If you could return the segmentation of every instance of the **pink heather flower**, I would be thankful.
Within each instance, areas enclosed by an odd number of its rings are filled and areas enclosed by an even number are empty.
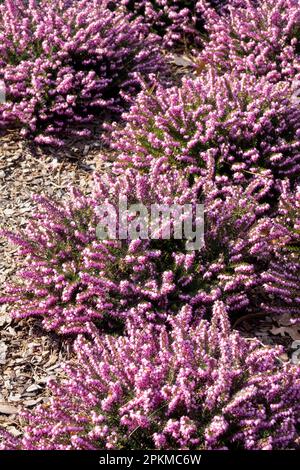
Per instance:
[[[291,101],[293,90],[288,82],[270,83],[264,78],[258,80],[254,75],[242,74],[224,74],[219,78],[213,68],[198,78],[184,78],[181,86],[166,89],[158,85],[156,91],[145,89],[140,93],[129,111],[123,115],[125,124],[122,128],[117,124],[107,127],[110,132],[108,140],[112,149],[116,152],[116,167],[121,169],[130,166],[146,172],[151,161],[166,156],[171,164],[185,172],[192,184],[202,178],[218,180],[221,176],[227,176],[230,182],[241,184],[259,174],[281,179],[288,177],[294,181],[300,173],[299,139],[300,133],[300,107]]]
[[[93,342],[89,341],[80,335],[74,343],[78,363],[65,365],[66,378],[59,384],[53,382],[49,384],[52,395],[49,405],[40,405],[32,412],[23,412],[24,427],[22,436],[18,439],[1,431],[2,449],[45,450],[124,449],[285,449],[294,447],[300,416],[300,368],[289,364],[282,365],[278,358],[282,351],[280,347],[274,348],[261,347],[259,341],[245,339],[236,331],[231,331],[226,309],[221,302],[215,302],[211,324],[205,320],[190,328],[191,308],[186,305],[171,321],[172,330],[168,334],[168,327],[163,327],[158,334],[150,324],[138,329],[129,323],[125,337],[101,336],[92,328]]]
[[[203,62],[214,66],[221,74],[225,71],[233,70],[238,73],[247,73],[265,77],[268,81],[275,82],[284,79],[290,80],[299,77],[300,70],[299,49],[299,36],[300,6],[298,0],[230,0],[225,12],[219,13],[210,7],[205,0],[199,0],[198,4],[205,21],[205,26],[208,32],[209,39],[199,57]]]
[[[0,301],[13,303],[12,317],[41,316],[46,329],[65,334],[85,332],[90,322],[96,323],[101,330],[108,331],[118,329],[129,317],[137,323],[146,320],[160,325],[181,306],[187,304],[193,308],[194,320],[210,314],[212,303],[218,299],[223,299],[229,307],[230,312],[251,311],[256,310],[260,301],[261,273],[266,270],[275,248],[266,234],[273,222],[269,204],[265,202],[270,187],[268,179],[259,178],[244,188],[226,185],[222,189],[210,182],[190,188],[187,180],[180,172],[169,165],[165,158],[154,162],[146,175],[129,169],[121,177],[96,177],[94,195],[90,198],[85,197],[77,190],[73,190],[65,203],[59,203],[37,196],[38,209],[22,234],[5,233],[19,248],[22,265],[15,282],[7,286],[6,296]],[[205,228],[205,246],[193,251],[187,249],[185,237],[177,240],[174,236],[174,225],[171,224],[170,239],[163,239],[161,230],[157,230],[155,240],[150,231],[145,239],[133,240],[126,234],[125,239],[119,239],[121,228],[119,219],[116,225],[116,239],[98,239],[97,228],[104,218],[98,210],[99,205],[108,203],[117,211],[120,197],[127,197],[128,207],[141,201],[149,210],[152,203],[169,206],[204,202]],[[184,221],[184,213],[179,220]]]
[[[268,297],[263,307],[268,313],[277,314],[288,314],[292,321],[296,322],[300,322],[300,185],[295,192],[290,193],[288,183],[282,186],[282,191],[276,223],[282,227],[282,236],[274,240],[276,247],[275,254],[271,262],[268,270],[262,274],[263,287]]]
[[[204,26],[203,15],[199,5],[201,3],[197,0],[113,0],[112,4],[117,5],[121,4],[125,6],[129,12],[135,16],[141,16],[146,24],[156,33],[162,36],[162,40],[164,48],[170,48],[176,46],[181,46],[189,44],[198,46],[201,42],[201,36],[204,32]],[[225,0],[211,0],[208,4],[221,9],[223,3],[226,3]]]
[[[32,137],[38,144],[57,145],[64,143],[64,134],[86,137],[90,132],[88,126],[96,117],[100,123],[109,115],[118,115],[124,110],[125,98],[136,93],[139,87],[139,75],[166,73],[166,68],[159,50],[159,38],[153,34],[149,34],[149,29],[140,18],[132,19],[121,7],[111,12],[107,5],[109,0],[59,0],[47,1],[5,0],[0,7],[0,78],[5,82],[7,102],[0,106],[0,127],[5,128],[16,124],[24,137]]]

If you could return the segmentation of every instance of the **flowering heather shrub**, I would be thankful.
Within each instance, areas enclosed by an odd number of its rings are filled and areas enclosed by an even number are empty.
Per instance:
[[[194,80],[185,77],[181,87],[173,87],[166,89],[158,85],[155,93],[146,89],[141,92],[129,112],[124,114],[125,126],[121,129],[118,124],[106,127],[110,132],[110,145],[116,152],[116,166],[135,167],[142,171],[146,171],[151,161],[165,155],[171,164],[185,171],[189,178],[196,180],[200,176],[212,178],[227,174],[231,182],[240,183],[267,170],[272,172],[274,178],[288,177],[293,179],[299,175],[300,165],[299,141],[300,133],[300,107],[291,102],[291,88],[288,83],[271,84],[263,79],[259,80],[254,76],[225,74],[221,77],[216,76],[212,69],[208,73]]]
[[[195,318],[211,313],[211,305],[216,299],[223,298],[229,306],[230,312],[238,312],[242,309],[253,310],[260,299],[257,294],[260,290],[260,272],[265,271],[273,249],[271,241],[276,235],[276,231],[269,229],[272,220],[267,217],[271,207],[263,201],[273,183],[266,178],[253,181],[246,189],[225,185],[222,190],[206,182],[202,188],[188,188],[188,182],[178,171],[170,168],[163,159],[151,168],[149,174],[143,175],[128,169],[125,176],[115,180],[97,181],[94,198],[86,198],[76,190],[72,192],[68,202],[59,204],[37,196],[39,207],[23,234],[5,233],[20,249],[19,254],[23,264],[26,256],[25,267],[19,271],[17,282],[7,288],[7,297],[0,301],[13,303],[13,317],[20,318],[34,315],[43,317],[43,327],[63,334],[85,332],[90,322],[94,322],[105,332],[121,326],[128,317],[138,323],[145,320],[159,324],[165,322],[168,315],[173,315],[181,305],[191,304]],[[119,195],[128,197],[128,204],[140,202],[147,206],[152,203],[169,205],[201,202],[205,202],[205,246],[200,250],[191,251],[186,248],[185,239],[179,241],[173,237],[173,227],[170,240],[161,239],[159,231],[157,239],[131,240],[98,240],[96,230],[98,223],[103,220],[97,209],[97,205],[109,202],[116,205]],[[269,238],[259,226],[259,222],[268,226]]]
[[[14,316],[20,318],[32,315],[44,316],[44,328],[62,333],[75,333],[84,331],[90,321],[95,321],[104,328],[116,327],[116,323],[129,315],[128,309],[143,299],[137,312],[140,316],[147,315],[151,318],[155,316],[153,312],[148,312],[152,301],[164,306],[169,292],[175,290],[172,280],[173,275],[168,264],[172,255],[148,246],[148,241],[131,240],[98,240],[96,231],[97,226],[102,220],[97,210],[98,205],[111,200],[110,191],[114,192],[115,199],[120,193],[129,196],[129,201],[134,202],[151,195],[151,202],[164,204],[188,202],[192,200],[186,181],[176,172],[161,171],[157,164],[149,178],[136,175],[129,175],[115,183],[110,180],[101,186],[94,198],[87,198],[75,189],[71,191],[69,200],[64,205],[39,196],[34,197],[39,207],[22,235],[6,234],[15,244],[20,246],[20,259],[27,257],[26,267],[20,271],[18,284],[9,288],[10,300],[15,302]],[[161,272],[160,263],[162,258],[166,258]]]
[[[272,313],[281,314],[288,313],[295,322],[300,322],[300,185],[294,193],[290,193],[286,184],[282,189],[282,194],[279,207],[279,215],[276,222],[282,226],[282,235],[278,241],[278,248],[267,272],[263,273],[262,277],[265,290],[269,296],[268,303],[264,306],[268,313]]]
[[[230,2],[225,14],[221,14],[210,8],[207,2],[199,0],[202,5],[202,12],[209,35],[209,40],[200,56],[205,62],[214,65],[221,73],[233,69],[237,72],[245,72],[265,77],[271,81],[278,81],[282,79],[289,79],[300,75],[300,5],[298,0],[239,0]]]
[[[163,45],[168,48],[181,43],[190,43],[195,44],[200,43],[201,34],[204,30],[203,17],[199,9],[199,0],[121,0],[121,2],[117,0],[113,3],[124,5],[128,11],[134,14],[134,16],[141,16],[154,32],[163,37]],[[223,0],[213,0],[209,3],[215,6],[222,6]]]
[[[270,449],[292,448],[297,435],[296,427],[300,419],[300,368],[289,365],[281,365],[277,357],[282,352],[280,348],[262,348],[257,340],[248,340],[241,337],[237,331],[231,331],[225,308],[221,302],[215,302],[212,323],[202,320],[196,327],[190,328],[191,309],[185,306],[172,321],[173,330],[170,336],[164,327],[159,334],[154,334],[152,325],[148,325],[141,329],[128,325],[128,336],[116,338],[110,336],[100,337],[95,333],[92,344],[80,335],[74,344],[79,364],[64,366],[68,378],[60,384],[50,382],[52,397],[49,405],[38,406],[33,413],[24,412],[25,428],[24,436],[19,439],[3,433],[2,449],[48,450],[123,449]]]
[[[62,145],[61,130],[72,135],[85,136],[90,134],[86,126],[96,117],[102,119],[110,113],[117,114],[124,110],[124,95],[130,95],[136,92],[139,86],[137,74],[158,73],[166,69],[159,51],[158,37],[149,33],[147,26],[140,19],[130,20],[128,15],[119,9],[112,13],[107,7],[107,0],[51,0],[5,0],[0,6],[0,79],[4,80],[6,87],[7,103],[0,106],[0,127],[15,125],[21,126],[23,136],[32,136],[37,143]]]

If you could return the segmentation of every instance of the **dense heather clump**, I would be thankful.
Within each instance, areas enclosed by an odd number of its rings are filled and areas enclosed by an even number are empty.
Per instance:
[[[159,308],[150,313],[151,301],[164,308],[169,292],[176,292],[171,267],[172,254],[149,246],[148,240],[99,240],[97,236],[97,228],[102,219],[97,207],[108,202],[118,203],[117,197],[123,195],[128,197],[128,203],[138,202],[142,200],[144,204],[152,202],[169,205],[173,203],[183,204],[192,201],[191,193],[184,178],[177,172],[165,172],[157,164],[149,178],[134,174],[114,182],[108,178],[107,184],[100,184],[94,198],[87,198],[75,189],[71,191],[69,199],[64,205],[37,195],[35,199],[39,206],[25,232],[20,235],[8,233],[8,237],[20,248],[20,256],[23,266],[26,255],[25,267],[20,271],[17,284],[9,288],[10,300],[15,303],[14,316],[19,318],[35,315],[44,317],[43,323],[46,329],[56,330],[62,333],[75,333],[84,331],[90,321],[95,321],[104,328],[116,327],[119,322],[128,316],[131,307],[138,304],[137,314],[141,316],[146,315],[152,320]]]
[[[42,317],[44,328],[62,333],[84,332],[90,322],[94,322],[105,331],[115,328],[127,318],[132,318],[138,323],[145,319],[151,322],[161,323],[181,305],[188,304],[192,306],[195,318],[210,313],[213,301],[221,298],[225,300],[231,312],[256,309],[260,298],[260,272],[265,271],[273,249],[272,240],[279,236],[269,216],[270,208],[264,201],[273,182],[262,178],[253,181],[246,189],[225,185],[222,190],[207,181],[202,187],[190,189],[187,181],[178,171],[170,168],[163,159],[153,166],[147,175],[142,175],[128,169],[124,178],[97,181],[94,198],[87,198],[74,189],[66,203],[60,204],[38,197],[39,208],[23,235],[6,234],[20,249],[19,254],[24,268],[19,271],[17,282],[7,288],[7,297],[1,300],[13,303],[13,317],[20,318],[36,315]],[[161,227],[154,233],[146,233],[143,237],[150,235],[150,239],[98,240],[96,228],[104,220],[96,206],[109,202],[113,208],[118,204],[120,195],[128,198],[128,205],[139,202],[147,206],[152,203],[168,205],[204,202],[205,214],[205,247],[191,251],[186,244],[187,239],[176,239],[172,225],[169,239],[162,239]],[[137,220],[131,215],[130,221],[136,224]],[[186,216],[174,216],[183,220]]]
[[[205,1],[200,1],[205,22],[209,35],[209,40],[200,56],[205,62],[211,64],[222,73],[229,70],[249,73],[260,76],[264,76],[269,80],[274,82],[284,79],[292,79],[299,76],[300,70],[300,5],[298,0],[238,0],[230,2],[225,14],[220,14],[213,9]]]
[[[276,220],[277,223],[282,226],[282,237],[278,241],[278,247],[275,252],[275,256],[270,265],[269,269],[261,276],[264,283],[264,288],[268,295],[268,302],[263,306],[268,313],[277,314],[287,314],[296,322],[300,322],[300,185],[294,193],[290,193],[287,185],[283,185],[279,209],[279,214]]]
[[[151,161],[166,155],[171,164],[185,171],[190,180],[197,180],[198,176],[213,178],[226,174],[233,183],[241,183],[266,170],[271,171],[274,179],[288,177],[294,180],[300,173],[300,154],[299,150],[300,122],[300,106],[291,100],[292,89],[288,83],[272,84],[263,79],[259,80],[254,76],[227,74],[217,77],[212,68],[208,73],[194,80],[185,77],[181,86],[165,89],[159,85],[155,92],[146,89],[141,92],[129,112],[123,115],[126,124],[121,128],[116,124],[109,126],[111,147],[116,151],[116,167],[136,167],[141,171],[146,171]]]
[[[52,0],[5,0],[0,6],[0,79],[4,81],[6,88],[7,103],[0,106],[0,128],[15,125],[21,127],[23,136],[32,136],[36,142],[43,144],[62,144],[61,131],[67,131],[69,135],[88,136],[89,132],[87,126],[96,116],[102,119],[110,113],[119,114],[124,108],[124,94],[129,95],[138,90],[138,74],[158,73],[166,69],[159,51],[158,37],[150,33],[141,18],[132,21],[122,8],[112,12],[107,7],[107,0]]]
[[[95,332],[92,344],[81,336],[75,342],[78,364],[65,366],[67,377],[61,384],[51,383],[50,387],[53,395],[49,405],[37,406],[34,413],[24,412],[25,428],[24,436],[18,439],[3,433],[2,449],[48,450],[121,449],[277,449],[293,447],[293,442],[297,436],[296,428],[300,418],[300,369],[290,365],[282,365],[278,358],[281,348],[262,348],[257,340],[246,340],[235,331],[231,331],[224,304],[216,302],[211,324],[203,319],[196,327],[190,328],[191,312],[190,307],[184,307],[172,323],[173,328],[171,336],[164,327],[159,334],[154,334],[152,326],[148,325],[141,329],[129,326],[127,337],[98,337]]]
[[[200,43],[200,34],[203,33],[203,18],[198,8],[198,0],[114,0],[114,4],[121,4],[125,6],[129,12],[136,16],[141,16],[146,24],[156,33],[162,36],[164,46],[168,48],[175,46],[182,45],[190,43],[195,45]]]

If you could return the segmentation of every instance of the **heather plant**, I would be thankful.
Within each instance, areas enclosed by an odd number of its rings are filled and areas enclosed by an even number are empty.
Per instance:
[[[221,74],[225,71],[234,70],[239,73],[248,73],[260,76],[264,76],[270,81],[275,82],[285,79],[289,80],[299,76],[300,70],[300,63],[299,59],[300,47],[300,6],[298,0],[243,0],[229,1],[226,12],[218,12],[214,9],[210,8],[208,3],[204,0],[200,0],[201,8],[209,38],[201,54],[201,58],[204,62],[213,65]]]
[[[293,322],[300,322],[300,186],[292,193],[290,192],[287,183],[282,188],[282,193],[276,221],[282,228],[282,234],[277,241],[278,247],[275,252],[274,258],[271,262],[268,270],[262,274],[263,285],[268,297],[267,301],[263,306],[268,313],[281,315],[286,314],[290,317]]]
[[[151,161],[166,155],[170,164],[184,172],[192,184],[202,178],[217,179],[221,176],[227,176],[230,182],[242,184],[256,175],[270,173],[275,180],[288,177],[293,181],[298,178],[300,167],[299,141],[300,129],[300,106],[292,100],[293,90],[288,81],[273,85],[263,78],[259,80],[254,76],[227,74],[219,78],[212,69],[196,79],[184,78],[182,85],[166,89],[158,85],[155,91],[146,87],[139,95],[129,111],[123,115],[124,119],[123,127],[116,123],[107,127],[111,147],[116,153],[116,168],[133,167],[146,172]]]
[[[0,105],[0,127],[18,126],[23,136],[32,138],[36,143],[60,145],[64,143],[64,135],[82,137],[90,135],[89,126],[96,117],[100,125],[102,121],[112,115],[118,115],[124,110],[125,100],[139,89],[139,74],[146,76],[150,73],[164,73],[166,69],[159,50],[158,37],[150,33],[141,18],[131,19],[121,8],[111,11],[107,6],[107,0],[55,0],[51,1],[47,0],[5,0],[0,6],[0,79],[4,81],[6,89],[6,103]]]
[[[116,0],[110,3],[117,4],[121,3],[127,10],[135,16],[141,16],[143,20],[154,32],[162,37],[164,47],[168,48],[190,44],[196,45],[201,43],[201,36],[204,32],[204,27],[203,16],[198,6],[199,0],[121,0],[121,2]],[[218,0],[209,2],[214,6],[221,6],[223,2]]]
[[[157,164],[149,179],[136,174],[121,178],[115,182],[108,177],[106,183],[100,184],[94,198],[87,198],[80,191],[73,189],[68,200],[64,203],[49,200],[41,196],[34,197],[39,207],[23,234],[6,233],[10,240],[20,247],[19,254],[21,261],[27,256],[25,267],[21,269],[17,284],[8,288],[9,298],[4,299],[15,303],[14,316],[20,318],[35,315],[42,316],[44,328],[62,333],[76,333],[85,331],[89,321],[94,321],[105,329],[118,328],[120,322],[130,314],[129,309],[138,303],[137,315],[149,315],[149,319],[156,315],[152,312],[148,312],[151,299],[159,305],[168,298],[168,293],[175,290],[168,264],[172,256],[159,250],[148,247],[148,240],[99,240],[97,236],[97,228],[102,219],[97,210],[98,205],[114,201],[113,196],[127,195],[130,202],[137,202],[148,195],[152,198],[148,203],[152,202],[170,204],[178,199],[181,203],[193,201],[184,178],[177,172],[172,173],[164,171]],[[161,271],[160,260],[166,258]]]
[[[267,178],[259,178],[244,188],[225,185],[222,189],[210,182],[204,180],[202,186],[190,188],[187,179],[167,164],[166,158],[152,165],[149,173],[145,175],[128,169],[124,176],[100,178],[96,182],[94,196],[90,198],[84,196],[77,190],[73,190],[65,203],[59,203],[37,196],[36,200],[39,206],[22,234],[5,233],[11,241],[19,247],[19,254],[23,267],[19,270],[16,281],[7,286],[7,294],[0,302],[11,302],[13,318],[40,316],[45,328],[63,334],[86,332],[89,323],[94,322],[103,331],[117,331],[129,317],[138,324],[144,320],[160,325],[182,305],[188,304],[192,307],[195,319],[210,314],[212,302],[223,298],[232,313],[247,309],[251,311],[257,307],[261,287],[260,274],[265,271],[273,249],[272,239],[276,237],[276,230],[270,230],[270,206],[265,200],[273,183]],[[204,202],[205,228],[204,233],[205,245],[199,250],[187,250],[185,235],[180,239],[175,238],[173,226],[169,239],[163,239],[158,232],[156,237],[133,239],[129,236],[125,239],[98,239],[97,228],[103,220],[97,206],[109,202],[113,208],[124,195],[130,204],[141,202],[147,207],[154,202],[168,206],[175,203],[180,205]],[[268,225],[268,237],[258,223]]]
[[[69,364],[65,366],[66,378],[60,385],[52,381],[49,385],[52,395],[49,404],[39,406],[32,412],[23,412],[24,434],[19,439],[2,432],[2,449],[48,450],[123,449],[257,449],[263,450],[294,448],[300,416],[300,368],[289,364],[281,364],[279,357],[282,351],[280,347],[263,348],[256,339],[247,340],[231,329],[224,304],[216,301],[211,323],[203,320],[191,329],[191,308],[186,306],[171,320],[172,330],[170,335],[164,326],[158,335],[149,324],[139,329],[129,324],[126,337],[98,336],[94,330],[93,343],[80,336],[75,343],[78,365]]]

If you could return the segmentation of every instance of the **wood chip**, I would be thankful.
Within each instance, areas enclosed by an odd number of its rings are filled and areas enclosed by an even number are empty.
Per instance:
[[[14,406],[7,403],[0,403],[0,414],[2,414],[9,415],[18,413],[18,409]]]
[[[274,327],[270,330],[272,334],[276,335],[280,335],[279,334],[283,336],[286,334],[290,336],[294,341],[296,340],[300,340],[300,338],[299,325],[295,325],[291,326],[287,326],[277,327],[279,328]]]
[[[29,392],[33,392],[38,390],[42,388],[40,386],[36,384],[33,384],[27,388],[26,391]]]
[[[8,349],[6,344],[4,342],[0,342],[0,364],[3,365],[6,363],[6,359],[7,349]]]

